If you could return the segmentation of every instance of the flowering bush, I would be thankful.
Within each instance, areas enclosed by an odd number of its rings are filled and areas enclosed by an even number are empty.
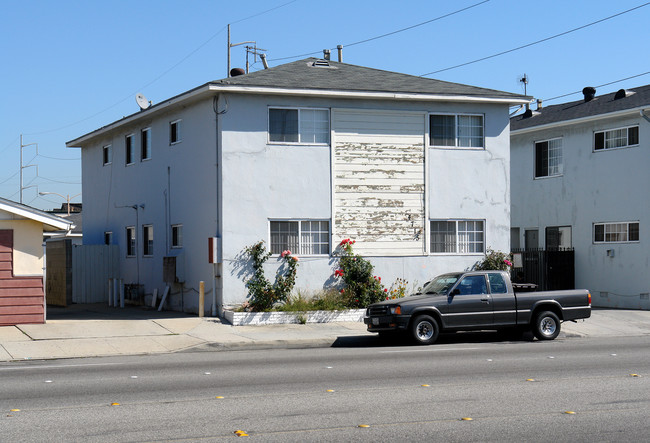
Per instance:
[[[340,278],[345,286],[340,292],[347,300],[348,307],[353,308],[362,308],[367,306],[372,303],[385,299],[388,290],[384,288],[379,277],[373,275],[374,268],[370,262],[358,255],[354,254],[353,250],[354,240],[348,239],[344,239],[339,243],[339,248],[341,256],[339,260],[340,269],[335,270],[334,275],[336,278]]]
[[[398,277],[395,282],[391,286],[390,290],[387,290],[388,293],[386,299],[395,299],[404,297],[408,294],[406,294],[408,282],[404,279]]]
[[[495,251],[489,248],[488,248],[485,255],[484,259],[475,266],[475,270],[491,270],[510,271],[513,265],[512,260],[511,254],[507,254],[499,251]]]
[[[252,311],[270,311],[274,304],[286,302],[295,284],[296,275],[298,263],[298,257],[292,255],[290,250],[283,251],[280,257],[284,262],[277,272],[275,281],[272,285],[264,274],[263,266],[272,253],[267,251],[263,241],[259,242],[246,248],[245,251],[251,258],[253,262],[254,274],[252,278],[246,283],[249,293],[248,309]]]

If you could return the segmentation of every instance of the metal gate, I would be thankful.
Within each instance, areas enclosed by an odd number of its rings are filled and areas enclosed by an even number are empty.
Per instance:
[[[523,250],[525,249],[516,249],[512,251],[514,259],[514,265],[512,271],[513,281],[517,283],[535,283],[540,291],[550,290],[575,289],[575,267],[574,262],[575,252],[573,248],[569,249],[555,249],[551,250],[535,249]]]

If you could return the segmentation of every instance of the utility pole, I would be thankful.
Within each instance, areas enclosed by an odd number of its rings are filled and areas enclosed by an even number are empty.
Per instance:
[[[246,41],[238,43],[231,44],[230,24],[228,24],[227,27],[228,31],[227,32],[228,36],[227,47],[227,77],[230,77],[231,65],[231,48],[237,46],[239,46],[245,44],[256,44],[256,42],[254,41]]]
[[[23,144],[23,136],[21,133],[20,138],[20,195],[19,202],[23,205],[23,190],[32,187],[37,187],[37,185],[25,186],[23,184],[23,169],[30,167],[37,167],[37,176],[38,174],[38,165],[23,165],[23,148],[35,145],[36,147],[36,154],[38,155],[38,143]]]

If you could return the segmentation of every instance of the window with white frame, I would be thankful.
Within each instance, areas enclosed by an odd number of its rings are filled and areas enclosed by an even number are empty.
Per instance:
[[[104,145],[102,149],[103,161],[103,165],[108,165],[112,163],[112,146],[110,145]]]
[[[170,124],[170,145],[173,144],[179,143],[182,139],[181,138],[181,124],[182,120],[178,119],[179,120],[172,121]]]
[[[637,242],[639,241],[639,222],[615,222],[611,223],[594,223],[594,243],[614,243]]]
[[[146,128],[141,131],[141,160],[147,160],[151,159],[151,128]]]
[[[483,253],[485,250],[485,224],[483,220],[432,220],[430,226],[430,253],[456,253],[460,254],[471,253]]]
[[[535,142],[535,178],[557,176],[563,174],[562,138],[556,138],[547,140]]]
[[[630,126],[632,127],[619,128],[596,132],[594,134],[594,150],[596,151],[633,146],[640,144],[639,143],[639,126]]]
[[[153,225],[142,225],[143,235],[143,256],[153,256]]]
[[[133,134],[132,134],[125,136],[125,164],[128,165],[134,164],[135,160],[134,145],[134,138]]]
[[[291,250],[294,254],[309,255],[324,255],[329,254],[330,246],[330,238],[329,221],[325,220],[308,220],[296,221],[292,220],[290,221],[270,221],[270,240],[272,254],[280,254],[286,250]]]
[[[304,144],[329,144],[330,132],[329,109],[294,108],[269,108],[269,142]]]
[[[126,240],[127,256],[132,257],[136,255],[136,231],[135,227],[131,226],[132,227],[126,227]]]
[[[183,225],[181,224],[173,224],[175,225],[171,225],[172,248],[182,248],[183,244],[183,237],[182,233],[183,229]]]
[[[111,231],[105,231],[104,234],[104,244],[106,245],[110,245],[112,244],[112,240],[113,234]]]
[[[431,114],[429,131],[430,135],[430,145],[436,147],[484,148],[484,115],[462,114]]]

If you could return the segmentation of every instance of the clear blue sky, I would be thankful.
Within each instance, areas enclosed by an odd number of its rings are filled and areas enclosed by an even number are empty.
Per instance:
[[[496,0],[419,1],[351,0],[298,0],[208,1],[204,0],[64,1],[5,1],[0,16],[0,56],[2,61],[0,99],[0,196],[19,201],[19,136],[24,133],[23,143],[38,143],[38,156],[34,147],[24,148],[24,163],[37,166],[24,169],[24,185],[38,185],[24,190],[23,203],[43,209],[58,207],[66,200],[55,195],[39,196],[38,191],[72,196],[81,192],[80,150],[66,148],[64,143],[139,110],[133,97],[139,91],[156,103],[200,85],[226,76],[226,24],[231,23],[232,43],[251,40],[266,51],[271,67],[298,59],[276,60],[344,45],[343,62],[415,75],[421,75],[496,54],[560,34],[644,4],[644,0],[542,1]],[[529,76],[528,94],[544,100],[650,71],[647,43],[650,4],[639,9],[547,41],[477,63],[433,74],[426,77],[519,93],[524,93],[519,77],[525,73]],[[650,75],[643,76],[599,88],[597,94],[648,84]],[[354,43],[427,21],[478,4],[464,11],[405,31],[360,44]],[[241,47],[232,49],[233,67],[245,66],[245,50]],[[580,99],[579,94],[546,103],[553,104]],[[252,69],[263,69],[259,61]]]

